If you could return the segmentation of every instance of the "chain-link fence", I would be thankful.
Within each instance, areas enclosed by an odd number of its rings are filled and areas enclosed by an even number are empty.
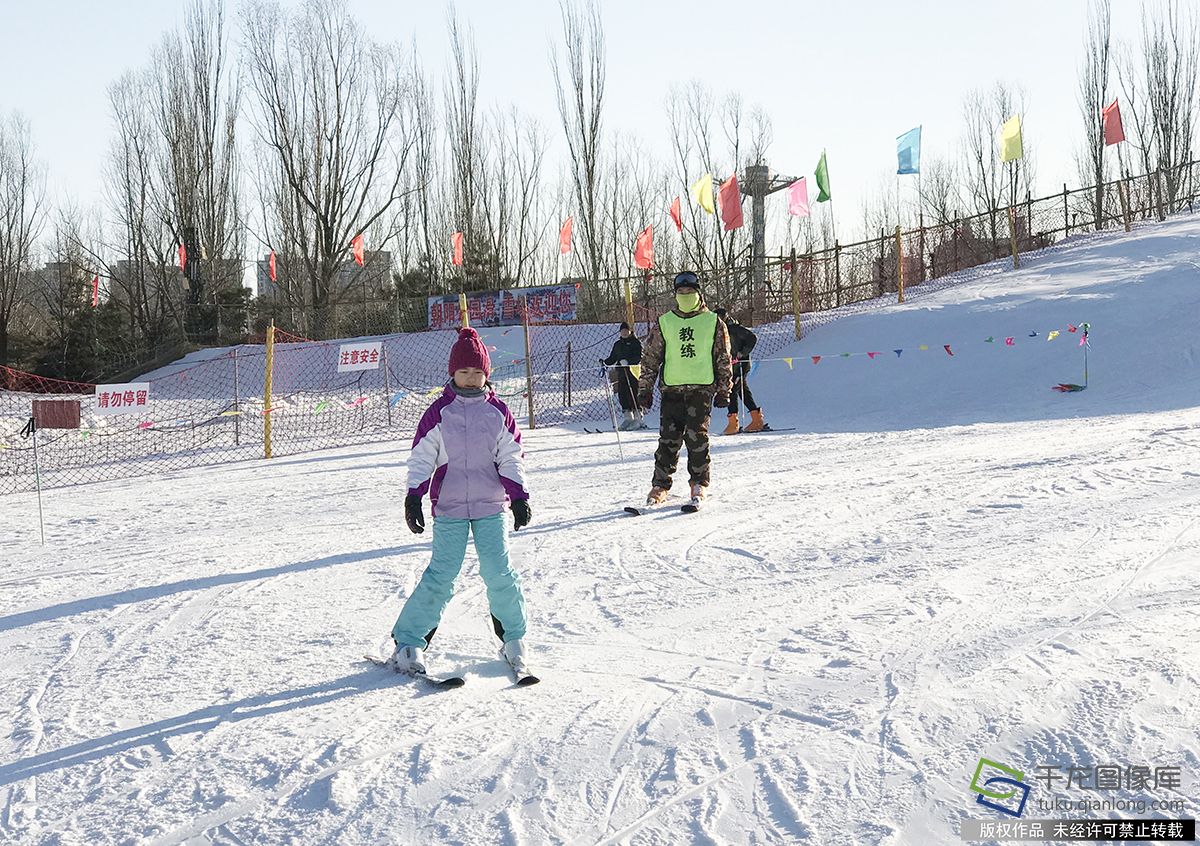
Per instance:
[[[454,331],[425,331],[337,341],[314,341],[279,330],[269,356],[265,343],[199,351],[137,379],[147,385],[148,405],[117,415],[99,412],[95,385],[51,380],[0,367],[0,494],[34,489],[39,465],[43,487],[76,484],[248,459],[411,437],[420,417],[445,384]],[[1015,207],[809,254],[773,257],[763,286],[748,286],[749,266],[733,268],[726,277],[704,282],[710,304],[722,303],[758,333],[757,356],[766,357],[819,326],[840,316],[896,302],[902,273],[906,297],[913,298],[1012,267],[1014,257],[1050,248],[1069,235],[1103,236],[1104,230],[1194,209],[1200,163],[1171,173],[1166,199],[1163,174],[1108,183],[1097,228],[1095,187],[1032,200]],[[650,322],[672,306],[671,275],[666,273],[604,281],[592,302],[601,322],[485,328],[479,331],[492,352],[492,384],[523,426],[610,420],[614,403],[600,359],[608,356],[618,328],[632,307],[637,335],[646,336]],[[43,428],[37,435],[37,451],[27,427],[35,400],[59,399],[77,409],[77,428]],[[373,350],[379,358],[372,369],[339,371],[343,348]],[[377,325],[367,320],[361,324],[373,336]]]

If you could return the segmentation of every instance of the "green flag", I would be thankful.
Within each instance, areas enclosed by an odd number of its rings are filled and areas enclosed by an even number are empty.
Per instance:
[[[831,200],[831,194],[829,184],[828,170],[825,151],[823,151],[815,173],[816,182],[819,189],[819,193],[816,202],[823,202]]]

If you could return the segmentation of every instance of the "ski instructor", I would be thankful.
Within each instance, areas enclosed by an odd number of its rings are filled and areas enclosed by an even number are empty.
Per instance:
[[[703,500],[710,482],[710,464],[708,426],[712,407],[728,407],[732,383],[732,375],[729,338],[725,325],[704,305],[699,277],[692,271],[683,271],[674,278],[675,308],[660,317],[652,329],[643,351],[638,397],[640,408],[652,408],[654,387],[661,381],[660,439],[656,453],[652,487],[647,499],[647,506],[659,505],[666,499],[678,461],[679,450],[686,443],[688,451],[687,461],[692,505],[698,505]]]

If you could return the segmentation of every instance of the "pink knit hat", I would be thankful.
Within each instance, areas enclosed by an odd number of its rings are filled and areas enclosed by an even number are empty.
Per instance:
[[[460,330],[459,335],[451,350],[449,361],[449,372],[452,377],[457,369],[476,368],[483,370],[485,374],[490,376],[490,358],[486,347],[473,328],[467,327]]]

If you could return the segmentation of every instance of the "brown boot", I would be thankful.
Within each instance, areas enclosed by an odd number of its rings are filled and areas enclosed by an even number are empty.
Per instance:
[[[707,487],[698,483],[691,485],[690,492],[692,499],[697,500],[704,500],[707,492]]]
[[[728,424],[722,434],[727,435],[737,434],[740,430],[740,421],[737,414],[728,414]]]
[[[751,422],[745,429],[746,432],[758,432],[768,428],[763,418],[761,409],[751,411]]]
[[[655,486],[651,490],[647,497],[646,504],[650,506],[658,505],[662,503],[667,499],[669,489]]]

